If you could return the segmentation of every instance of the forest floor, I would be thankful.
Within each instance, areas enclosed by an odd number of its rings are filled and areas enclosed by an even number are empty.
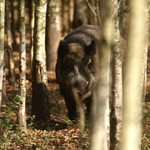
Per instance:
[[[26,109],[28,121],[28,130],[25,132],[21,133],[18,128],[17,124],[16,107],[14,106],[16,103],[15,101],[19,95],[18,93],[19,93],[18,87],[13,87],[8,84],[8,82],[6,83],[8,100],[13,104],[11,108],[9,108],[6,112],[6,106],[2,105],[5,110],[3,116],[5,116],[3,121],[3,132],[1,132],[0,137],[0,150],[8,149],[9,150],[81,150],[79,149],[84,150],[88,149],[89,145],[90,137],[90,131],[88,127],[86,127],[84,131],[81,131],[78,124],[75,124],[70,121],[67,117],[67,112],[66,110],[64,101],[60,93],[58,84],[56,82],[54,73],[50,73],[49,76],[49,82],[48,87],[49,91],[50,109],[50,114],[51,112],[50,119],[46,122],[37,122],[33,124],[34,120],[34,118],[30,118],[31,102],[31,87],[32,89],[31,83],[28,79],[27,82],[27,98]]]
[[[50,110],[51,113],[49,121],[45,122],[40,122],[33,124],[34,118],[30,118],[31,102],[31,82],[27,81],[27,108],[28,126],[28,130],[22,133],[18,130],[16,120],[16,111],[13,107],[7,110],[4,104],[5,113],[7,113],[7,117],[4,118],[4,125],[3,129],[4,132],[0,134],[1,135],[0,140],[0,150],[8,149],[9,150],[87,150],[89,146],[90,142],[90,130],[87,125],[84,131],[81,131],[78,124],[74,124],[67,119],[67,114],[65,104],[63,99],[60,94],[59,87],[55,79],[54,73],[49,73],[49,82],[48,86],[49,90]],[[143,105],[143,129],[142,150],[150,150],[150,87],[147,92],[146,100]],[[18,92],[18,87],[14,88],[7,83],[7,93],[9,100],[13,101],[17,98]],[[149,82],[147,82],[147,86],[149,87]],[[12,112],[12,108],[13,110],[15,112]]]

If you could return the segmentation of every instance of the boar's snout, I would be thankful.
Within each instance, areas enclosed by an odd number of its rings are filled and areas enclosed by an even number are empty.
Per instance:
[[[73,85],[74,83],[74,86],[79,94],[82,95],[86,93],[88,89],[89,82],[87,78],[85,78],[85,76],[83,72],[79,71],[79,67],[78,66],[74,66],[75,77],[74,81]]]

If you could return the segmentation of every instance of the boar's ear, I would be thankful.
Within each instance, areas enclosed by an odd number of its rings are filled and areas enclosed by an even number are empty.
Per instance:
[[[85,52],[88,56],[93,55],[96,53],[96,44],[94,40],[93,39],[89,45],[85,47]]]
[[[61,40],[59,44],[57,54],[58,54],[58,58],[60,58],[60,59],[64,57],[67,53],[68,49],[68,45],[66,41],[65,40]]]

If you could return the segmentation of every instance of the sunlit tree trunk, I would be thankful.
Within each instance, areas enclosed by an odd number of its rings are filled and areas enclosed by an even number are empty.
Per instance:
[[[100,16],[102,20],[102,30],[100,34],[102,35],[99,47],[98,56],[98,57],[99,79],[94,93],[93,112],[94,116],[93,120],[94,120],[92,131],[92,137],[90,150],[108,150],[110,142],[109,135],[110,128],[109,123],[109,102],[110,94],[109,96],[110,90],[110,61],[111,57],[112,37],[112,0],[108,1],[102,0],[99,5]]]
[[[3,85],[3,81],[4,67],[4,30],[5,24],[4,26],[5,12],[5,0],[1,0],[0,3],[0,110],[1,112],[2,97]]]
[[[58,46],[61,36],[61,1],[59,0],[49,0],[48,3],[47,17],[46,32],[46,50],[47,56],[47,70],[50,71],[55,71],[55,68],[57,56],[57,50]]]
[[[34,0],[30,0],[27,2],[31,4],[30,5],[29,11],[30,15],[29,14],[30,18],[30,36],[31,34],[30,41],[31,45],[30,50],[30,68],[32,68],[33,56],[33,42],[34,28],[34,21],[35,17],[34,19],[35,7]],[[30,71],[32,75],[32,70],[30,70]]]
[[[127,45],[127,49],[124,62],[123,75],[123,100],[124,104],[123,119],[123,133],[122,146],[122,150],[140,150],[141,148],[142,125],[141,123],[142,115],[142,111],[143,89],[143,85],[144,80],[143,65],[145,51],[147,30],[146,20],[147,16],[145,15],[146,5],[146,0],[140,0],[138,1],[132,0],[129,1],[130,16],[129,25],[129,29]]]
[[[146,3],[147,7],[145,8],[145,12],[146,26],[147,30],[146,35],[146,42],[144,54],[143,69],[144,78],[143,87],[144,87],[143,90],[143,100],[145,100],[146,91],[147,77],[147,66],[148,52],[149,48],[148,50],[149,46],[149,41],[150,37],[149,39],[150,29],[150,1],[147,1]]]
[[[113,58],[112,65],[112,87],[111,112],[110,121],[111,127],[110,134],[111,144],[110,146],[111,150],[120,149],[121,127],[122,129],[122,111],[123,107],[122,96],[122,65],[123,55],[125,48],[125,43],[120,33],[120,26],[122,19],[121,11],[123,11],[121,8],[123,1],[113,0],[112,0],[113,6],[113,12],[114,24],[113,37],[113,41],[114,45],[112,51]]]
[[[20,6],[19,11],[20,17],[19,15],[20,25],[20,103],[18,115],[19,126],[21,130],[26,130],[26,111],[25,113],[26,106],[25,108],[26,102],[26,44],[25,27],[25,0],[20,0]]]
[[[70,7],[69,12],[70,16],[69,14],[70,24],[70,31],[72,29],[72,25],[74,16],[74,0],[69,0],[69,9]]]
[[[35,3],[35,16],[34,35],[34,48],[33,61],[33,65],[32,72],[33,70],[32,77],[32,108],[31,112],[33,116],[34,114],[36,118],[38,120],[43,120],[48,119],[50,114],[49,111],[48,103],[49,103],[48,99],[47,82],[46,62],[45,45],[45,27],[46,17],[47,1],[45,0],[36,0]]]

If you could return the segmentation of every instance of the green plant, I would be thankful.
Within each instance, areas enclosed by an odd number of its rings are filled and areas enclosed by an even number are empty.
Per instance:
[[[142,142],[142,150],[149,150],[150,146],[150,142],[149,138],[150,140],[150,135],[143,135]]]
[[[46,135],[44,135],[40,138],[42,139],[40,147],[40,149],[45,149],[45,146],[48,141],[50,141],[51,137]]]
[[[17,137],[20,135],[16,136],[17,135],[13,136],[14,132],[11,130],[15,130],[19,131],[19,130],[17,122],[17,115],[20,102],[20,97],[19,95],[15,95],[13,99],[12,98],[12,102],[8,105],[2,105],[1,108],[0,123],[1,123],[0,128],[0,132],[1,130],[0,134],[1,142],[2,140],[1,148],[6,149],[9,147],[12,137]]]
[[[65,116],[64,116],[62,120],[62,121],[68,125],[73,125],[73,122]]]
[[[34,115],[30,117],[29,117],[28,121],[29,119],[28,125],[28,129],[34,130],[32,129],[34,129],[34,125],[33,127],[35,119],[35,115]]]

